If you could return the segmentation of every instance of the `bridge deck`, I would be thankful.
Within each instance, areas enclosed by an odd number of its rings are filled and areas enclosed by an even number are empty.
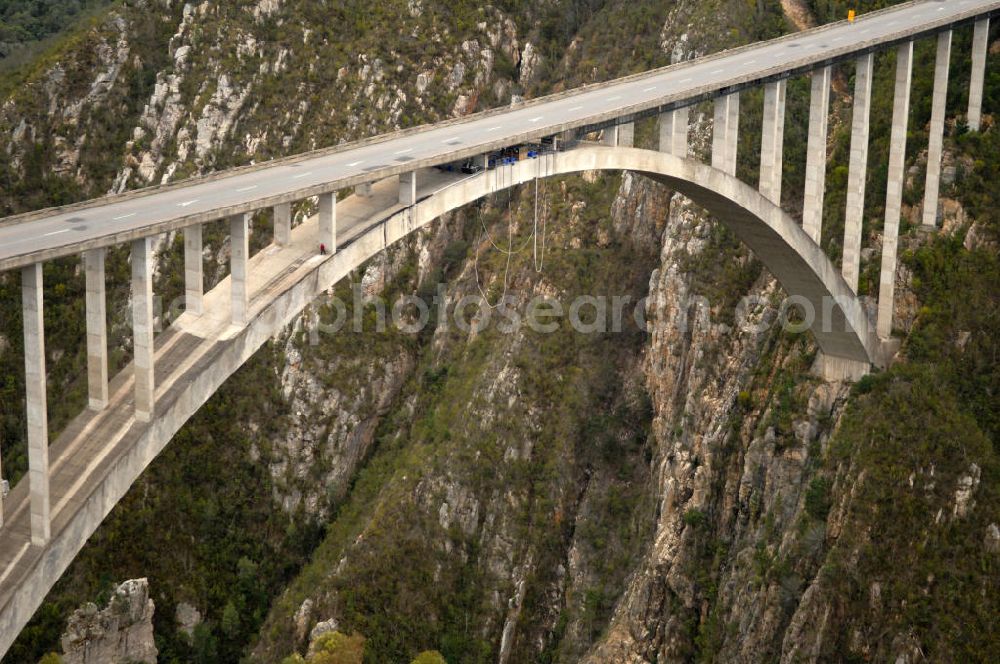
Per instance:
[[[325,150],[81,204],[0,220],[0,270],[6,270],[100,246],[108,246],[182,227],[343,188],[533,140],[571,129],[600,125],[692,102],[770,79],[803,73],[832,62],[852,59],[855,54],[920,36],[1000,10],[1000,0],[918,0],[861,17],[854,23],[841,22],[644,73],[424,127],[419,127]]]

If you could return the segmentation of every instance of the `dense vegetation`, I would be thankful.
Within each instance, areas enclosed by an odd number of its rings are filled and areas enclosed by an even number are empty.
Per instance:
[[[84,16],[96,15],[98,10],[108,4],[110,0],[5,0],[0,6],[0,70],[20,65],[36,54],[48,39],[73,26]]]

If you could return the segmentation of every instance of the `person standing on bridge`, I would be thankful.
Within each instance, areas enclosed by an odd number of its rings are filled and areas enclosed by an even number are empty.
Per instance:
[[[320,246],[320,251],[321,255],[326,255],[327,252],[326,251],[325,243],[321,243]]]

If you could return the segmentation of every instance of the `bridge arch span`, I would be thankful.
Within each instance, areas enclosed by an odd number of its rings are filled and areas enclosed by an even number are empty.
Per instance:
[[[686,196],[712,214],[753,251],[789,295],[810,303],[815,314],[811,328],[827,365],[840,364],[840,372],[856,377],[871,365],[882,367],[887,364],[889,352],[878,337],[860,302],[838,270],[821,249],[788,214],[753,188],[734,177],[693,159],[683,159],[666,153],[634,148],[593,146],[554,153],[482,173],[445,188],[396,215],[399,219],[388,219],[390,242],[400,239],[411,231],[484,196],[534,179],[597,170],[628,170],[642,174]]]

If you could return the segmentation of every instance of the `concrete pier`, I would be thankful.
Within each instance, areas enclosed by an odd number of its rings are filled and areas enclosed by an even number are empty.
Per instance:
[[[324,245],[327,252],[332,254],[337,251],[336,224],[336,192],[330,192],[319,195],[318,226],[318,244]]]
[[[659,150],[685,159],[688,154],[689,124],[690,107],[683,107],[659,115]]]
[[[49,461],[46,390],[46,367],[43,310],[43,281],[42,264],[36,264],[22,268],[22,293],[28,452],[30,505],[31,542],[37,546],[44,545],[51,538],[51,526],[49,480]]]
[[[108,356],[107,333],[106,286],[105,274],[106,248],[84,251],[84,263],[86,287],[85,305],[86,313],[88,382],[89,409],[102,410],[108,406]]]
[[[894,305],[894,293],[897,259],[897,248],[905,170],[906,145],[911,92],[913,53],[913,42],[909,42],[898,47],[893,112],[887,180],[887,189],[878,304],[877,331],[879,337],[885,339],[891,335]]]
[[[972,67],[970,83],[969,102],[967,121],[969,130],[978,132],[981,128],[982,103],[983,99],[986,62],[987,58],[989,37],[990,19],[986,18],[975,22],[972,50]]]
[[[832,68],[828,66],[812,73],[811,96],[805,177],[803,217],[803,231],[819,244],[821,236],[825,191],[825,185],[831,80]]]
[[[614,147],[618,145],[619,135],[619,128],[617,124],[612,126],[606,127],[602,130],[600,142],[604,145],[611,147]]]
[[[291,241],[291,203],[282,203],[274,206],[273,210],[274,224],[274,242],[279,246],[288,246]]]
[[[202,225],[198,224],[184,228],[185,270],[185,311],[195,315],[201,315],[203,311],[203,300],[204,278],[203,258]]]
[[[248,320],[249,298],[248,279],[249,241],[249,214],[237,214],[229,218],[231,249],[231,267],[230,271],[231,285],[231,321],[233,325],[244,327]]]
[[[938,35],[929,141],[927,170],[922,227],[927,228],[935,228],[937,224],[940,188],[940,179],[943,151],[943,146],[951,47],[952,43],[952,31],[948,30]]]
[[[759,190],[766,198],[779,205],[781,201],[783,157],[783,149],[787,80],[782,80],[768,83],[765,87]]]
[[[414,171],[399,174],[399,200],[400,204],[408,206],[415,204],[416,201],[417,175]]]
[[[740,100],[739,93],[733,93],[716,99],[714,116],[712,158],[712,166],[731,175],[735,175],[737,154]]]
[[[618,145],[621,147],[633,147],[634,143],[634,123],[630,122],[621,124],[618,127]]]
[[[873,54],[869,53],[858,57],[855,80],[850,159],[847,194],[842,266],[842,273],[849,287],[856,293],[858,289],[860,269],[860,258],[869,145],[871,94],[873,71]]]
[[[131,250],[133,339],[134,353],[134,373],[135,419],[140,422],[150,422],[154,413],[155,395],[153,301],[152,276],[152,254],[151,237],[133,241]]]

